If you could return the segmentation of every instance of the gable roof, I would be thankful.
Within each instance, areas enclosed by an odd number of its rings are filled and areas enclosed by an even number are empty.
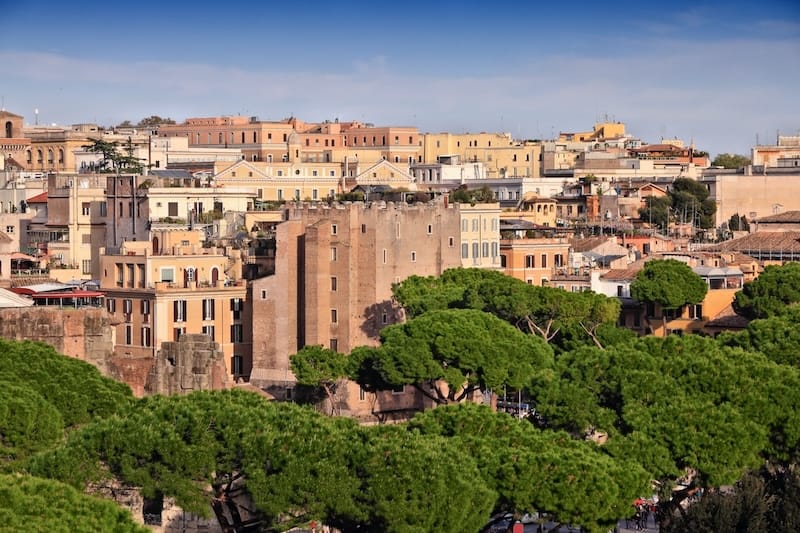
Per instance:
[[[357,184],[368,183],[376,178],[371,175],[379,170],[388,169],[391,173],[395,173],[397,175],[390,181],[399,181],[408,182],[409,184],[413,183],[414,178],[406,171],[384,159],[382,159],[369,167],[365,170],[358,174],[355,178]]]
[[[30,198],[26,201],[28,204],[35,203],[42,203],[46,204],[47,202],[48,197],[48,193],[49,192],[45,191],[43,192],[38,194]]]

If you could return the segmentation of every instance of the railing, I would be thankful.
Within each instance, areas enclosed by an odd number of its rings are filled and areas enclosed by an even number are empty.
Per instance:
[[[16,276],[20,277],[25,276],[45,276],[49,275],[49,269],[19,269],[15,270],[11,270],[11,275],[12,277]]]

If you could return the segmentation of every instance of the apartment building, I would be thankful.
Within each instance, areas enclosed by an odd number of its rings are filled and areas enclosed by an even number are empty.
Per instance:
[[[500,251],[500,210],[499,203],[491,203],[471,205],[462,203],[457,205],[461,220],[460,240],[461,244],[461,266],[468,268],[490,268],[497,269],[501,268]]]
[[[381,160],[407,165],[419,159],[420,137],[417,128],[396,126],[377,127],[371,124],[356,122],[327,121],[322,123],[307,123],[294,117],[278,121],[263,121],[255,117],[231,116],[227,117],[191,118],[180,124],[159,126],[158,133],[159,137],[186,137],[190,147],[216,147],[235,148],[241,150],[244,159],[251,162],[340,163],[348,159],[360,161],[362,165],[369,165]]]
[[[439,275],[446,269],[461,266],[460,245],[460,225],[462,217],[459,206],[436,203],[414,205],[373,202],[372,203],[292,204],[287,209],[284,221],[276,226],[277,249],[274,275],[252,281],[253,309],[253,369],[249,381],[284,399],[293,388],[295,380],[290,370],[289,357],[305,345],[321,345],[346,354],[359,345],[377,345],[379,330],[402,319],[401,311],[392,299],[391,287],[411,275]],[[379,413],[396,412],[421,407],[422,398],[400,391],[370,395],[351,383],[342,401],[351,415],[369,417]]]
[[[506,275],[522,280],[529,284],[540,286],[548,285],[559,269],[565,267],[569,258],[570,246],[568,239],[560,237],[553,238],[505,238],[500,241],[501,267]]]
[[[542,144],[536,141],[517,141],[512,139],[510,134],[488,133],[483,132],[474,134],[470,133],[455,134],[451,133],[428,133],[423,136],[421,147],[422,151],[420,163],[433,165],[445,157],[458,156],[463,163],[482,163],[485,168],[485,174],[488,179],[507,178],[529,178],[541,176],[541,164]]]
[[[120,247],[100,250],[100,290],[106,294],[106,305],[115,325],[115,353],[119,357],[131,360],[153,358],[164,341],[176,341],[186,333],[209,335],[212,341],[217,342],[225,357],[228,374],[235,379],[249,374],[251,347],[249,307],[245,305],[247,298],[247,285],[231,271],[232,260],[222,249],[202,247],[203,231],[154,225],[150,232],[151,239],[144,241],[124,241]]]

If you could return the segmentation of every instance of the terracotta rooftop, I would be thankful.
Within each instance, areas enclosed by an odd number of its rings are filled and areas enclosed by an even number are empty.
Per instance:
[[[722,242],[715,246],[707,248],[708,250],[719,251],[735,251],[755,257],[757,257],[764,253],[770,253],[797,254],[800,259],[800,231],[760,231],[755,233],[751,233],[742,237]]]
[[[800,211],[788,211],[759,218],[754,222],[761,223],[800,223]]]
[[[604,244],[609,240],[608,237],[602,236],[596,236],[598,237],[578,238],[570,239],[569,243],[574,252],[584,252],[592,250]]]
[[[707,322],[706,321],[705,327],[721,328],[728,329],[743,329],[748,325],[749,321],[745,318],[735,313],[735,312],[730,304],[724,308],[713,318]]]
[[[45,191],[41,193],[34,196],[27,200],[28,205],[29,204],[34,203],[47,203],[48,195],[48,193],[49,192]]]
[[[633,281],[642,267],[642,263],[636,262],[637,263],[632,263],[627,267],[623,269],[612,269],[601,275],[600,279],[612,281]]]

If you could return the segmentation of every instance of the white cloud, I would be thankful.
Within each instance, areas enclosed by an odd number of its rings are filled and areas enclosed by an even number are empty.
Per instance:
[[[55,54],[0,51],[0,62],[7,72],[15,72],[15,83],[1,88],[8,109],[25,114],[35,106],[48,108],[62,124],[106,119],[106,124],[157,114],[180,120],[192,116],[244,113],[270,120],[294,115],[309,121],[331,118],[417,126],[423,131],[509,131],[517,137],[547,137],[559,131],[584,129],[605,114],[627,123],[629,132],[656,143],[663,136],[693,137],[700,149],[745,153],[757,131],[791,130],[800,127],[800,115],[795,94],[799,81],[800,46],[794,41],[735,40],[704,42],[653,39],[606,50],[601,58],[596,50],[586,55],[537,56],[534,51],[521,66],[501,66],[499,58],[495,74],[487,76],[449,76],[401,71],[384,55],[353,61],[350,71],[313,72],[300,66],[295,70],[250,70],[222,65],[187,63],[179,61],[115,62],[91,60]]]

